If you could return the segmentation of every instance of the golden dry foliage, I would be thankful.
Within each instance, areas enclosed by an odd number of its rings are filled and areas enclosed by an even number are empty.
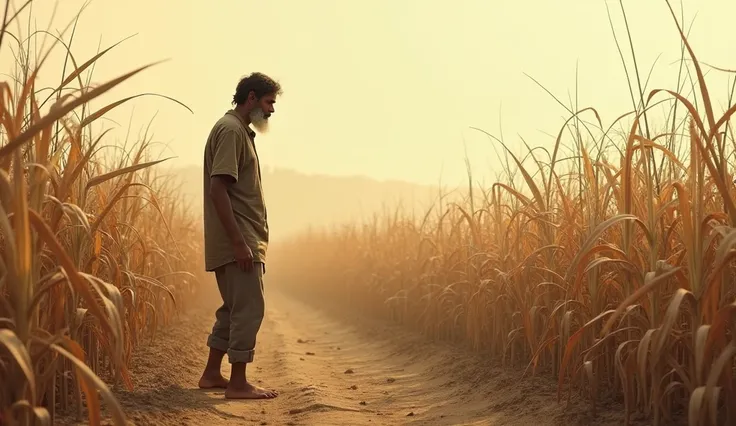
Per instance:
[[[727,161],[735,149],[729,119],[736,106],[716,117],[698,61],[679,30],[697,75],[701,106],[674,91],[651,91],[649,100],[668,100],[686,113],[682,132],[671,118],[673,129],[649,138],[640,127],[641,111],[617,144],[601,124],[596,111],[588,108],[573,115],[559,134],[553,153],[543,160],[534,150],[529,153],[535,167],[527,167],[508,150],[524,188],[519,190],[512,177],[494,184],[479,197],[449,204],[443,199],[421,219],[398,211],[367,224],[348,226],[329,232],[310,232],[282,246],[273,256],[271,272],[282,285],[319,303],[328,300],[368,314],[383,315],[435,338],[462,341],[509,364],[522,364],[528,374],[548,370],[559,383],[558,399],[574,387],[588,395],[593,409],[602,398],[623,398],[628,423],[634,411],[648,415],[655,425],[672,424],[676,417],[687,418],[689,425],[736,424],[736,393],[734,375],[736,301],[733,258],[736,253],[736,193]],[[586,140],[621,154],[617,165],[601,154],[591,155]],[[575,152],[571,160],[562,161],[560,151],[566,130],[571,132]],[[592,114],[597,122],[585,124],[577,115]],[[684,156],[675,150],[677,146],[688,148]],[[565,164],[572,164],[565,173],[560,171]]]
[[[130,97],[93,110],[90,102],[148,67],[142,67],[100,85],[92,85],[81,78],[109,49],[80,64],[69,51],[65,53],[73,71],[63,75],[57,88],[36,88],[36,77],[52,48],[33,65],[22,41],[8,32],[5,24],[1,33],[5,43],[16,41],[19,50],[17,80],[0,82],[0,302],[0,425],[54,424],[55,411],[74,408],[80,418],[85,411],[91,425],[100,425],[103,403],[116,425],[125,425],[125,416],[102,376],[131,388],[132,384],[128,369],[131,352],[144,336],[169,320],[194,293],[202,271],[200,226],[176,195],[176,188],[163,176],[156,176],[151,169],[158,161],[146,161],[148,139],[114,161],[100,155],[108,132],[94,133],[90,125]],[[65,46],[58,38],[53,47]],[[10,14],[5,23],[18,16]]]

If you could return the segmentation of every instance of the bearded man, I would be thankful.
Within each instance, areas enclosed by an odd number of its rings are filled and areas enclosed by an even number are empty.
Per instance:
[[[260,133],[267,132],[269,118],[275,111],[276,97],[281,94],[280,84],[264,74],[253,73],[238,82],[232,103],[235,107],[227,111],[213,126],[204,148],[204,215],[205,267],[208,272],[214,272],[223,303],[215,313],[216,320],[206,343],[210,349],[208,361],[199,383],[200,388],[225,388],[225,397],[232,399],[254,399],[275,398],[279,393],[253,385],[246,378],[246,364],[253,362],[257,335],[265,312],[262,276],[265,272],[265,258],[269,237],[266,209],[262,191],[260,165],[254,142],[255,134],[250,125]],[[232,366],[230,381],[225,379],[220,372],[222,360],[226,353]]]

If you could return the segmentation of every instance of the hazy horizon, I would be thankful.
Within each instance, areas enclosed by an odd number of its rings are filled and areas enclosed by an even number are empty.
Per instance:
[[[176,98],[194,110],[194,116],[180,106],[160,98],[141,97],[109,112],[99,126],[116,126],[112,133],[119,141],[143,131],[149,122],[156,141],[168,146],[160,156],[177,156],[170,166],[201,166],[201,150],[212,123],[228,109],[237,79],[253,71],[262,71],[281,81],[285,92],[277,104],[271,132],[258,138],[263,165],[310,174],[356,176],[434,185],[441,180],[454,187],[466,181],[466,151],[476,179],[490,181],[501,168],[496,155],[502,147],[471,127],[478,127],[505,140],[514,153],[526,153],[525,146],[551,148],[555,136],[569,113],[525,74],[535,78],[565,103],[575,102],[576,88],[579,107],[596,107],[605,127],[632,106],[619,53],[609,25],[605,2],[570,1],[567,6],[539,1],[531,8],[520,2],[461,1],[451,8],[438,1],[349,3],[323,0],[308,2],[224,2],[213,8],[200,2],[164,0],[159,2],[92,0],[80,18],[72,48],[77,63],[83,63],[101,49],[135,34],[97,62],[92,81],[103,82],[149,62],[171,59],[143,72],[95,102],[96,109],[123,97],[151,91]],[[676,87],[681,41],[665,1],[625,4],[642,79],[657,60],[646,90]],[[721,57],[736,40],[735,34],[709,38],[709,27],[724,28],[736,11],[736,2],[718,1],[703,5],[691,0],[683,2],[686,32],[697,13],[689,38],[700,62],[734,68]],[[84,3],[80,0],[61,2],[52,22],[55,1],[37,0],[10,29],[27,37],[29,11],[35,18],[35,28],[64,29]],[[634,73],[619,2],[608,1],[617,36],[632,77]],[[725,105],[727,74],[704,67],[714,99]],[[40,81],[58,81],[64,47],[59,46],[41,71]],[[13,69],[9,49],[4,50],[3,62]],[[678,16],[680,2],[672,2]],[[37,49],[44,38],[36,37]]]

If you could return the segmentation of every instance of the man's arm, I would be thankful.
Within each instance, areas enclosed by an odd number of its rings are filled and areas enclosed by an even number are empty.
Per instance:
[[[239,142],[237,132],[229,129],[223,129],[219,134],[213,146],[212,168],[210,172],[210,189],[208,195],[212,200],[219,219],[226,231],[233,245],[238,246],[245,243],[244,238],[236,223],[228,191],[228,187],[237,182],[239,178],[238,171],[238,160],[243,144]]]
[[[237,225],[227,187],[238,181],[238,158],[243,147],[234,131],[224,130],[219,136],[214,147],[213,163],[210,175],[210,190],[208,195],[212,200],[219,219],[226,231],[233,248],[235,260],[243,270],[250,271],[253,266],[253,255],[251,250],[248,246],[243,235]]]
[[[245,241],[243,236],[236,223],[229,195],[227,191],[228,186],[236,182],[236,178],[229,174],[212,174],[211,179],[209,195],[213,202],[217,214],[227,233],[231,241],[234,246],[241,245],[245,245]]]

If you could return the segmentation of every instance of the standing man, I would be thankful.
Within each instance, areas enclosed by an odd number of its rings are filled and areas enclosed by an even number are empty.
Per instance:
[[[277,392],[253,385],[246,379],[246,365],[253,361],[257,335],[265,312],[262,277],[265,270],[265,258],[269,237],[266,209],[262,191],[260,166],[254,142],[255,134],[250,124],[261,134],[267,131],[269,118],[274,112],[276,97],[281,94],[280,84],[264,74],[254,73],[239,81],[232,101],[234,108],[228,111],[214,125],[207,140],[204,152],[204,215],[205,267],[208,272],[214,272],[223,304],[216,312],[216,320],[206,343],[210,349],[208,361],[199,383],[199,388],[225,388],[225,397],[235,399],[260,399],[277,397]],[[222,359],[226,353],[232,366],[232,373],[229,381],[223,377],[220,371]]]

